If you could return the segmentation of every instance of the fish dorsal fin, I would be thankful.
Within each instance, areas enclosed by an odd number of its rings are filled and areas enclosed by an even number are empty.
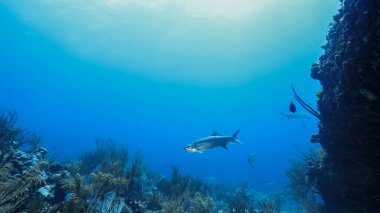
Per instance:
[[[223,134],[221,134],[214,130],[212,134],[210,135],[213,136],[223,136]]]

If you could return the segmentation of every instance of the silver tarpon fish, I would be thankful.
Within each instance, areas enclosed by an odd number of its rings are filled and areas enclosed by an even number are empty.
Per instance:
[[[311,119],[311,118],[308,114],[300,113],[284,113],[280,112],[280,116],[281,115],[289,119]]]
[[[220,134],[216,132],[213,132],[210,136],[197,140],[183,148],[187,151],[190,152],[195,152],[202,153],[204,150],[218,148],[216,147],[221,147],[228,150],[227,145],[229,143],[237,143],[242,144],[242,142],[238,140],[237,139],[236,137],[240,130],[237,130],[232,136],[228,136]]]

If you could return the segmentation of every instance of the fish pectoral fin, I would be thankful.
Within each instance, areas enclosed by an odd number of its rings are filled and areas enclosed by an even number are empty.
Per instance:
[[[227,144],[222,145],[223,148],[227,150],[228,150]]]

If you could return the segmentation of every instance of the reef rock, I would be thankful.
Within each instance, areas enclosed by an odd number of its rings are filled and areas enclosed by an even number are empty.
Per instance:
[[[319,135],[319,142],[326,151],[326,155],[318,172],[317,187],[325,202],[324,212],[378,212],[380,208],[380,104],[379,98],[380,92],[380,0],[344,0],[338,14],[333,18],[334,22],[327,37],[327,43],[324,47],[325,52],[311,68],[311,76],[321,82],[322,88],[318,95],[318,108],[320,112]]]
[[[54,197],[54,193],[53,188],[56,186],[54,185],[45,185],[47,186],[40,187],[38,190],[38,191],[41,195],[42,196],[46,198],[52,198]]]
[[[42,161],[47,153],[47,149],[39,147],[39,148],[36,149],[30,152],[26,152],[19,150],[15,150],[13,154],[13,161],[18,168],[22,171],[25,172],[29,170],[31,168],[35,166],[38,162]]]

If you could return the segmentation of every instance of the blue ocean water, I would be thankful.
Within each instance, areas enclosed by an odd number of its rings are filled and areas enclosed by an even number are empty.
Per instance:
[[[157,0],[131,1],[104,0],[84,1],[43,1],[35,3],[18,0],[1,0],[0,7],[0,109],[17,111],[20,125],[30,128],[41,135],[45,147],[53,154],[62,159],[76,158],[81,152],[94,148],[96,137],[110,137],[120,144],[126,144],[132,152],[141,151],[148,166],[164,175],[170,175],[172,165],[177,165],[181,172],[203,178],[213,177],[220,181],[245,182],[250,183],[260,190],[272,190],[281,187],[286,180],[284,173],[290,158],[297,158],[312,145],[309,141],[312,134],[317,132],[317,119],[301,121],[296,119],[289,120],[278,113],[288,111],[289,102],[294,100],[291,89],[292,83],[305,101],[315,107],[316,99],[315,94],[321,86],[309,76],[310,65],[319,59],[331,19],[339,7],[339,1],[298,0],[270,1],[263,3],[259,1],[161,1]],[[182,148],[196,139],[210,135],[215,130],[230,135],[240,128],[238,138],[245,144],[239,145],[229,145],[229,150],[219,149],[207,151],[202,154],[185,152]],[[249,167],[247,160],[249,153],[257,153],[257,159],[253,168]],[[304,110],[297,104],[299,112]]]

